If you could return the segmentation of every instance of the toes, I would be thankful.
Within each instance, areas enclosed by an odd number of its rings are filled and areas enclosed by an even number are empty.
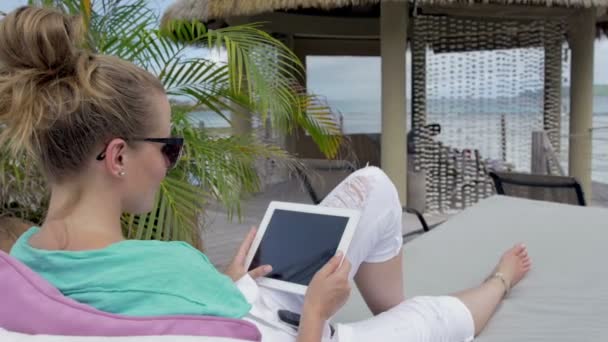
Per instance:
[[[519,256],[526,255],[527,255],[527,249],[525,245],[520,243],[521,244],[517,244],[514,248],[515,254]]]
[[[527,251],[524,252],[517,256],[521,259],[524,259],[529,258]]]
[[[525,249],[525,247],[521,244],[517,244],[505,252],[504,255],[512,255],[519,256]]]

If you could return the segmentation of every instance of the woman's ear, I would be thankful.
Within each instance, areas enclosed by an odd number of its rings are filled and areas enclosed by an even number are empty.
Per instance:
[[[121,177],[125,174],[126,164],[126,160],[127,144],[125,140],[117,138],[112,140],[107,146],[106,151],[106,155],[105,164],[108,171],[113,175],[117,177]]]

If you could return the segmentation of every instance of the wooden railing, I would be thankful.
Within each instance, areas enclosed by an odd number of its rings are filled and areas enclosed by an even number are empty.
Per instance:
[[[558,154],[554,149],[550,141],[546,131],[536,131],[532,133],[531,171],[532,174],[555,175],[565,176],[565,172],[560,162]]]

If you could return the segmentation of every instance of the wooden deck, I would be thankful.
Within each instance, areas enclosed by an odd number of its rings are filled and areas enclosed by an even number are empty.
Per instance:
[[[215,204],[209,209],[206,226],[203,236],[205,252],[213,263],[220,269],[227,265],[246,234],[252,226],[257,226],[261,220],[269,203],[273,200],[312,204],[311,200],[306,192],[300,186],[296,180],[292,180],[274,185],[262,193],[257,194],[243,201],[243,220],[239,223],[236,217],[232,222],[228,221],[226,213],[220,206]],[[404,214],[403,220],[404,234],[422,228],[415,215]],[[447,219],[448,215],[427,216],[429,226]]]

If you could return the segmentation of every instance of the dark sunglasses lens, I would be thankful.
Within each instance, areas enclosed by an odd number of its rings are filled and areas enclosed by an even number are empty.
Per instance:
[[[176,165],[180,157],[182,149],[183,144],[165,144],[162,149],[163,154],[165,155],[169,162],[169,167],[172,168]]]

